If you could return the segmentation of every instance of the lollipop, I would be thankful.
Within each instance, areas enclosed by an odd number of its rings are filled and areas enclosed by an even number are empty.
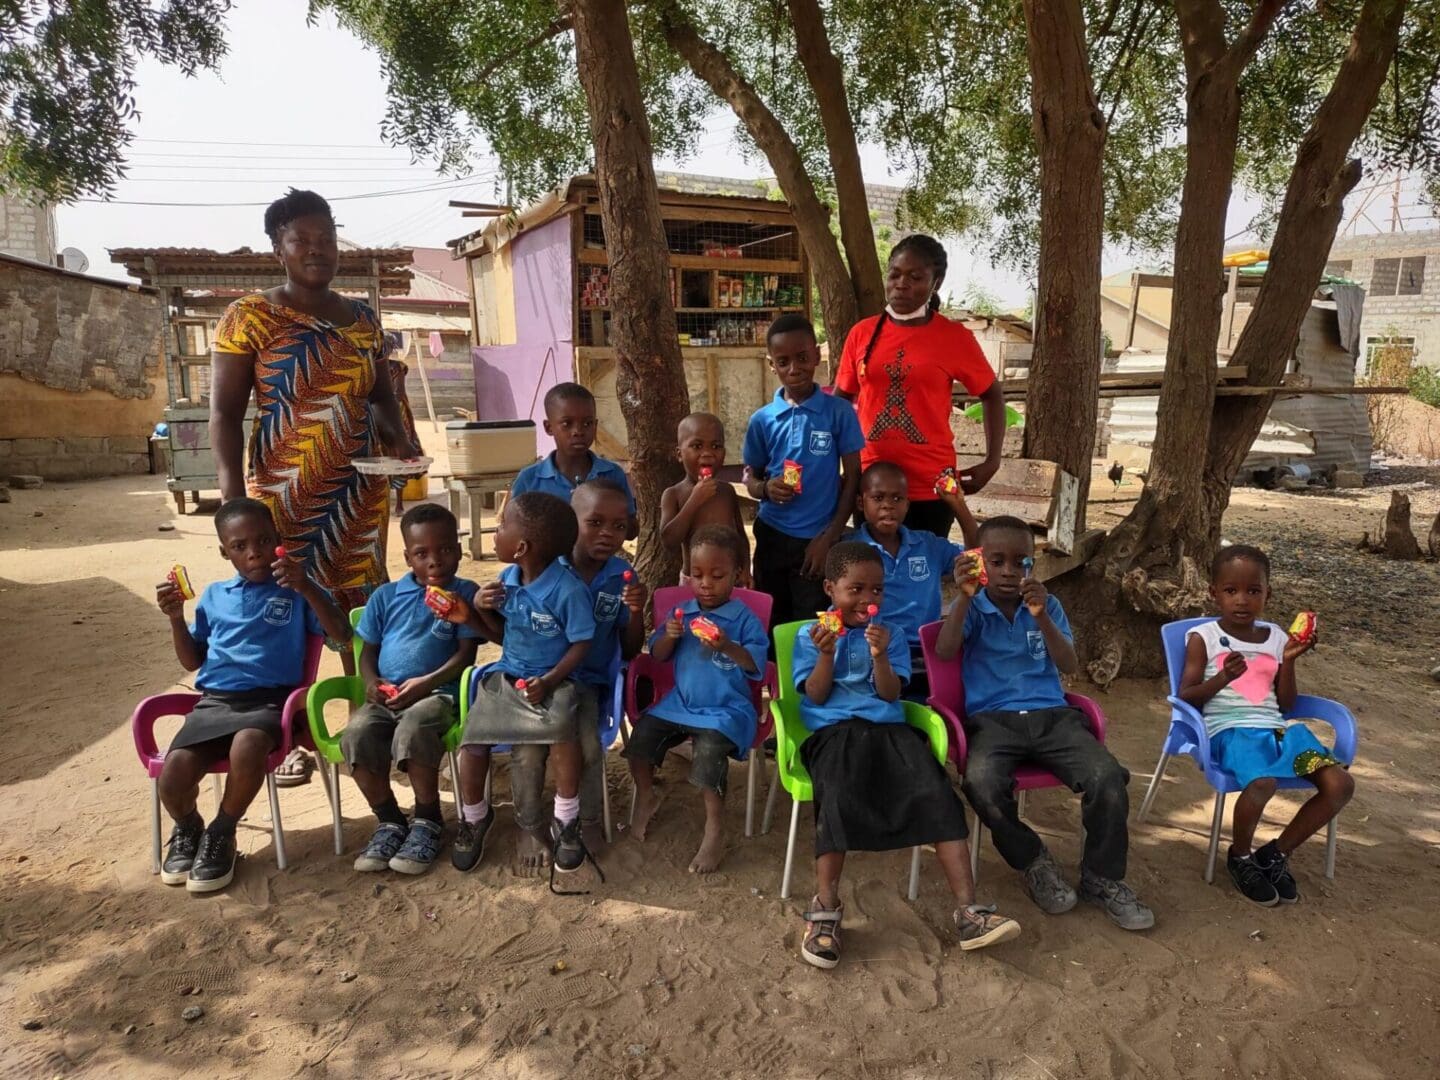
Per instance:
[[[524,692],[527,687],[527,680],[523,678],[518,678],[514,684],[517,691]]]
[[[287,556],[286,548],[282,545],[275,547],[275,555],[277,559],[283,559]]]
[[[703,479],[709,479],[713,477],[713,468],[704,465],[699,471],[699,476]]]
[[[632,570],[626,569],[622,575],[623,582],[629,583],[633,580],[634,574]]]
[[[1022,572],[1025,577],[1029,577],[1033,571],[1034,563],[1033,557],[1027,556],[1022,559]]]
[[[677,606],[673,612],[673,617],[679,620],[683,619],[684,612],[682,607]]]

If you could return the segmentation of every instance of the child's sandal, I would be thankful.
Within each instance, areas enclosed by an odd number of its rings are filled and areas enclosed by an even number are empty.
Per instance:
[[[835,910],[825,910],[821,906],[817,895],[812,901],[811,909],[802,914],[807,926],[802,944],[802,958],[809,964],[824,969],[833,969],[839,963],[840,945],[840,928],[843,911],[843,903],[838,904]]]

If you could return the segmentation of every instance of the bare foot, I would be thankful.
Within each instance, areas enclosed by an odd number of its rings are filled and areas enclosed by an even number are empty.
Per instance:
[[[707,825],[702,844],[689,866],[689,873],[710,874],[720,865],[724,852],[722,830],[717,826],[712,829]]]
[[[522,829],[516,842],[515,875],[522,877],[537,877],[549,867],[551,855],[551,845],[547,830],[541,828],[536,830]]]
[[[594,854],[600,851],[606,844],[603,822],[581,823],[581,833],[582,839],[589,851]]]
[[[644,841],[647,836],[647,829],[661,801],[659,795],[652,789],[647,795],[641,796],[637,795],[631,827],[631,831],[637,841]]]

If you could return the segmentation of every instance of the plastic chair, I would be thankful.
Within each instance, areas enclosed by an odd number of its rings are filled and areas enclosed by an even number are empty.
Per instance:
[[[331,701],[348,701],[351,711],[365,704],[365,688],[363,680],[359,675],[332,676],[311,686],[306,706],[311,736],[320,764],[321,777],[328,771],[331,779],[325,785],[331,806],[335,855],[344,854],[341,801],[340,768],[344,761],[340,732],[331,733],[324,718],[324,706]],[[453,751],[448,747],[454,795],[458,809],[459,799],[458,765]],[[352,639],[356,670],[359,671],[360,657],[364,642],[356,634]],[[349,612],[352,631],[358,627],[364,608],[360,607]]]
[[[607,676],[614,690],[609,698],[601,697],[598,721],[601,753],[608,753],[619,735],[622,723],[626,666],[620,658],[618,647]],[[444,746],[451,757],[458,808],[460,804],[458,766],[454,764],[470,709],[483,677],[495,666],[496,661],[485,665],[468,668],[461,674],[460,717],[445,735]],[[613,823],[609,792],[608,776],[602,772],[602,807],[604,832],[607,843],[613,843]],[[490,746],[492,764],[494,754],[510,752],[508,743]],[[486,775],[485,797],[488,802],[490,794],[491,775]]]
[[[930,684],[928,704],[944,718],[951,732],[951,760],[959,773],[963,776],[968,750],[964,730],[965,702],[960,655],[946,661],[936,655],[936,644],[942,623],[937,621],[920,627],[921,644]],[[1025,809],[1025,791],[1066,786],[1057,776],[1039,766],[1021,765],[1015,772],[1015,789],[1018,793],[1019,813],[1023,816]],[[1106,721],[1100,706],[1094,700],[1079,694],[1066,693],[1066,703],[1081,712],[1090,731],[1102,745],[1106,738]],[[977,812],[971,846],[972,878],[977,880],[983,825]]]
[[[1183,754],[1192,758],[1215,793],[1214,806],[1205,875],[1207,883],[1213,881],[1227,795],[1243,790],[1234,777],[1212,763],[1208,732],[1201,712],[1178,697],[1180,677],[1183,671],[1188,630],[1214,619],[1203,617],[1167,622],[1161,629],[1170,686],[1168,701],[1171,706],[1170,727],[1151,781],[1137,815],[1137,822],[1143,822],[1154,802],[1164,772],[1172,756]],[[1310,695],[1298,695],[1294,706],[1283,713],[1284,719],[1318,719],[1331,725],[1335,733],[1334,755],[1347,767],[1354,762],[1359,735],[1354,717],[1340,702]],[[1338,837],[1336,819],[1331,819],[1327,832],[1324,876],[1333,881]],[[1276,786],[1283,790],[1310,789],[1313,785],[1301,777],[1279,779]]]
[[[762,692],[768,690],[772,700],[776,695],[776,669],[774,663],[767,663],[762,680],[749,683],[757,717],[756,735],[747,751],[748,760],[745,827],[746,838],[754,836],[755,794],[765,741],[772,735],[773,721],[764,708]],[[632,727],[642,713],[636,692],[639,681],[643,679],[650,683],[653,691],[651,702],[656,702],[674,686],[673,662],[659,663],[647,652],[636,656],[629,664],[625,682],[625,715]],[[653,595],[654,619],[657,627],[662,626],[668,612],[694,598],[693,592],[688,587],[672,586],[657,589]],[[744,603],[768,631],[773,599],[768,593],[736,587],[731,597]],[[634,799],[632,790],[631,817],[633,822]],[[772,781],[771,793],[776,789]]]
[[[796,688],[793,673],[793,656],[797,634],[806,621],[798,621],[776,627],[774,634],[779,675],[779,693],[770,705],[777,743],[776,755],[778,779],[792,798],[792,810],[781,887],[781,899],[789,899],[801,803],[813,801],[813,785],[799,754],[800,746],[811,733],[804,725],[800,713],[800,695]],[[913,701],[901,700],[907,723],[927,735],[936,759],[943,766],[949,750],[945,721],[936,711]],[[918,898],[919,859],[921,847],[913,848],[907,895],[912,902]]]
[[[201,698],[200,693],[179,692],[146,697],[136,707],[131,716],[132,735],[139,760],[152,781],[152,873],[159,874],[162,861],[162,817],[158,781],[164,766],[165,754],[159,750],[154,731],[156,721],[165,716],[187,716]],[[277,866],[282,870],[287,868],[283,828],[274,773],[295,745],[309,747],[309,740],[304,729],[294,732],[295,714],[306,707],[307,689],[315,679],[324,645],[323,636],[307,636],[302,686],[292,691],[282,708],[280,745],[266,757],[266,784],[269,801]],[[229,772],[228,758],[213,765],[208,772],[213,776],[217,813],[222,799],[220,775]]]

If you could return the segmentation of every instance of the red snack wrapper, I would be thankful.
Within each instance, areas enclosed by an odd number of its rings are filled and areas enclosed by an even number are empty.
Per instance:
[[[177,590],[184,600],[192,600],[197,596],[188,574],[186,569],[183,565],[175,564],[167,574],[167,579]]]
[[[443,618],[447,616],[454,607],[458,598],[455,594],[434,586],[427,586],[424,602],[437,616]]]
[[[723,633],[719,627],[705,616],[697,616],[691,620],[689,628],[692,634],[708,645],[713,645]]]
[[[964,556],[970,559],[973,565],[978,571],[978,581],[981,586],[988,585],[988,573],[982,547],[965,550]]]
[[[845,630],[839,611],[831,609],[817,614],[817,620],[821,626],[838,636],[844,636]]]
[[[803,466],[799,463],[787,458],[783,463],[782,472],[782,482],[792,487],[797,494],[801,493],[802,487],[802,478]]]
[[[393,699],[398,696],[399,692],[398,688],[392,683],[386,682],[382,682],[377,684],[378,689],[384,694],[387,699]]]
[[[1315,612],[1301,612],[1295,618],[1290,625],[1288,633],[1291,638],[1302,644],[1307,642],[1314,638],[1318,627],[1318,620]]]
[[[954,472],[948,470],[940,474],[935,483],[934,490],[936,494],[955,494],[959,489],[959,484]]]

